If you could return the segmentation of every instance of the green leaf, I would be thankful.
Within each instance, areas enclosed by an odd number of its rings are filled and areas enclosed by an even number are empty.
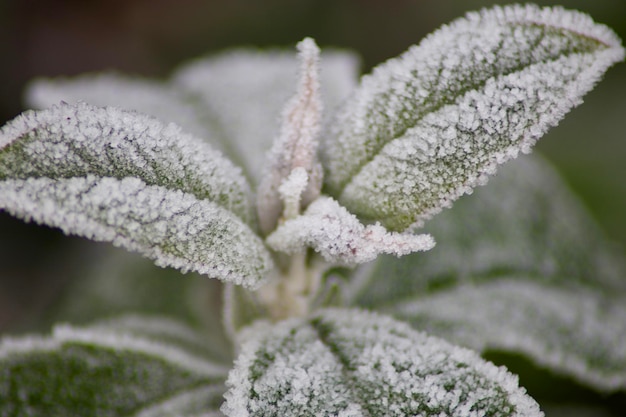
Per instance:
[[[626,356],[621,341],[626,333],[626,271],[622,253],[611,244],[553,171],[540,159],[526,156],[508,165],[487,186],[458,201],[453,209],[440,214],[425,229],[437,239],[438,245],[426,255],[416,254],[397,259],[384,258],[357,273],[355,280],[345,289],[348,301],[367,308],[375,308],[411,322],[416,328],[478,350],[502,350],[522,353],[537,363],[558,373],[568,375],[591,387],[604,390],[622,389],[626,387]]]
[[[493,416],[541,416],[538,406],[518,385],[516,377],[505,370],[483,360],[475,353],[413,330],[407,325],[379,315],[358,311],[329,309],[322,311],[308,319],[295,319],[272,326],[258,324],[246,331],[242,352],[228,378],[226,398],[222,411],[231,417],[254,416],[315,416],[330,415],[353,416],[442,416],[488,415]]]
[[[327,133],[324,158],[327,171],[326,179],[329,191],[348,209],[367,221],[379,221],[389,229],[402,230],[414,223],[420,224],[478,185],[495,172],[497,165],[517,156],[519,151],[528,152],[537,139],[558,122],[594,85],[609,66],[623,59],[624,53],[618,38],[606,27],[595,23],[586,15],[557,8],[540,9],[535,6],[506,6],[470,14],[440,29],[401,56],[377,67],[372,74],[364,77],[358,90],[346,103]]]
[[[172,266],[185,272],[189,270],[250,287],[256,286],[272,266],[271,258],[260,239],[248,225],[252,220],[248,186],[240,171],[220,154],[196,139],[183,133],[174,125],[165,126],[156,120],[137,113],[80,104],[76,106],[65,105],[42,111],[25,113],[6,125],[0,133],[0,207],[13,215],[60,228],[66,232],[99,241],[106,241],[143,254],[162,266]]]
[[[0,415],[57,416],[122,416],[126,415],[159,416],[168,411],[183,416],[195,415],[201,412],[216,412],[220,404],[224,378],[228,369],[227,365],[213,362],[189,346],[197,346],[201,339],[184,326],[168,322],[133,319],[80,328],[63,325],[57,326],[50,337],[25,337],[3,340],[0,344]]]
[[[255,183],[261,178],[264,170],[264,155],[269,151],[274,140],[279,134],[279,122],[282,110],[294,93],[297,86],[299,63],[296,55],[293,51],[240,49],[197,60],[183,67],[173,75],[173,85],[195,98],[206,107],[212,125],[220,132],[229,156],[244,167],[250,180]],[[330,51],[321,53],[321,93],[325,107],[330,113],[354,88],[357,80],[358,60],[352,53],[341,51]]]

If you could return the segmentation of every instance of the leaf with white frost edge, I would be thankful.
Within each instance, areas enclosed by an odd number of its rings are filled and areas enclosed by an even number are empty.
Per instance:
[[[172,76],[172,85],[197,98],[207,108],[211,123],[227,142],[224,146],[229,156],[244,168],[251,182],[257,182],[262,176],[264,165],[264,155],[270,150],[273,140],[279,133],[279,121],[282,110],[295,91],[297,84],[299,63],[294,51],[241,49],[227,52],[194,61],[182,67]],[[322,51],[320,62],[321,93],[324,109],[332,110],[348,96],[357,84],[359,61],[353,53],[344,51]]]
[[[202,356],[188,350],[188,342],[196,337],[190,329],[174,323],[166,322],[161,326],[153,319],[134,325],[121,322],[96,325],[92,327],[72,327],[65,325],[56,326],[50,337],[31,337],[6,338],[0,342],[0,399],[0,414],[37,416],[124,415],[159,416],[169,409],[184,417],[203,412],[217,412],[221,402],[228,365],[214,363]],[[159,328],[158,335],[145,330],[151,327]],[[167,342],[162,341],[163,335],[168,333],[172,336]]]
[[[397,259],[382,257],[357,273],[344,292],[347,302],[389,313],[412,323],[416,328],[477,350],[500,350],[522,353],[541,366],[563,375],[568,375],[593,388],[606,391],[626,388],[626,358],[622,340],[626,337],[626,287],[623,254],[611,244],[554,171],[541,158],[525,156],[502,168],[487,186],[459,200],[453,209],[439,215],[424,228],[438,239],[438,246],[424,256],[417,254]]]
[[[348,265],[355,265],[373,260],[381,253],[393,254],[397,257],[419,251],[426,251],[434,247],[434,241],[430,235],[417,235],[406,233],[389,232],[379,224],[365,226],[352,214],[330,197],[320,197],[311,204],[302,215],[284,222],[272,234],[267,237],[267,243],[272,249],[290,254],[302,251],[306,246],[311,247],[322,255],[327,261]]]
[[[304,416],[337,415],[342,416],[432,416],[456,416],[479,415],[502,416],[543,416],[537,404],[518,384],[517,378],[505,370],[481,359],[476,353],[413,330],[407,325],[387,317],[355,310],[329,310],[320,311],[309,319],[294,319],[272,326],[260,323],[246,330],[241,352],[227,381],[228,390],[222,412],[231,417],[299,415]]]
[[[185,272],[189,270],[254,288],[272,267],[271,257],[260,239],[248,225],[252,218],[248,186],[240,171],[221,155],[206,144],[181,132],[176,125],[164,125],[150,117],[113,108],[100,108],[81,103],[77,106],[63,105],[48,110],[23,113],[0,130],[0,208],[19,217],[61,228],[64,232],[113,243],[151,258],[160,266],[172,266]]]
[[[380,222],[392,230],[402,230],[415,223],[420,224],[478,185],[495,172],[497,165],[517,156],[519,151],[527,153],[538,138],[554,125],[572,108],[582,101],[581,97],[590,90],[609,66],[623,59],[624,53],[619,40],[607,27],[594,23],[587,15],[558,8],[540,8],[530,5],[498,7],[470,14],[438,30],[401,56],[384,63],[363,79],[360,86],[324,135],[326,142],[323,147],[326,172],[325,178],[331,195],[362,219]]]

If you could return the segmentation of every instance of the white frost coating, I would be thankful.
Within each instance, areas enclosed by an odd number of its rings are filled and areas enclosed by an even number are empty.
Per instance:
[[[456,343],[478,350],[502,350],[522,353],[538,364],[560,374],[569,375],[582,382],[604,391],[622,390],[626,388],[626,298],[578,287],[570,288],[539,283],[532,277],[512,276],[498,281],[481,284],[458,286],[451,290],[405,302],[398,303],[386,312],[408,321],[417,323],[431,333]]]
[[[75,106],[64,104],[46,110],[25,112],[0,129],[0,179],[8,178],[21,179],[32,177],[66,178],[71,177],[83,177],[89,174],[105,177],[136,177],[151,185],[158,185],[193,194],[198,198],[212,201],[240,216],[246,222],[250,222],[252,217],[249,199],[249,187],[239,168],[235,166],[219,152],[200,140],[185,133],[175,124],[166,125],[151,117],[137,113],[109,107],[103,108],[81,103]]]
[[[305,206],[316,198],[320,193],[322,178],[322,169],[317,159],[318,135],[320,128],[322,109],[320,94],[319,69],[319,49],[311,38],[306,38],[298,44],[300,64],[300,77],[296,94],[287,104],[282,114],[282,123],[280,133],[274,142],[268,157],[269,162],[258,188],[257,197],[257,211],[261,228],[265,234],[274,230],[283,210],[283,201],[281,201],[279,189],[296,168],[303,168],[308,178],[306,187],[298,198],[298,204]],[[298,206],[295,214],[299,212]]]
[[[362,218],[381,221],[385,226],[398,230],[428,218],[460,196],[485,181],[498,165],[516,156],[519,151],[528,152],[535,141],[581,100],[608,67],[623,58],[624,52],[617,37],[606,27],[596,24],[586,15],[557,8],[541,10],[535,6],[510,6],[483,11],[445,26],[399,57],[376,68],[372,74],[363,78],[361,85],[323,137],[327,139],[324,149],[328,183],[340,202]]]
[[[199,98],[213,117],[211,121],[232,148],[230,155],[244,166],[251,182],[256,183],[262,178],[265,162],[260,156],[267,153],[279,132],[280,115],[286,103],[293,94],[298,81],[298,70],[300,63],[292,51],[264,50],[247,50],[243,49],[228,52],[195,61],[181,68],[173,77],[173,85]],[[325,108],[333,110],[356,86],[358,72],[358,60],[352,53],[341,51],[326,51],[321,54],[321,93]]]
[[[326,415],[351,416],[410,416],[414,415],[479,416],[542,416],[538,406],[518,385],[517,378],[505,370],[483,360],[474,352],[451,345],[444,341],[415,331],[407,325],[379,315],[357,311],[331,309],[320,312],[307,320],[288,320],[269,329],[265,326],[249,329],[241,353],[228,377],[226,399],[222,412],[231,417],[274,415],[319,416]]]
[[[142,78],[130,77],[114,73],[85,75],[73,78],[37,79],[28,84],[25,94],[25,101],[27,106],[38,109],[43,109],[57,105],[63,101],[72,104],[84,102],[97,106],[110,106],[128,110],[132,110],[155,117],[164,122],[173,122],[182,127],[185,131],[214,145],[219,146],[215,133],[207,122],[201,119],[201,109],[190,100],[187,94],[176,89],[166,83]]]
[[[287,221],[278,227],[276,231],[267,237],[267,242],[274,250],[290,253],[300,252],[304,247],[309,246],[316,250],[328,261],[351,265],[367,262],[372,260],[382,253],[387,253],[400,256],[419,251],[425,251],[431,249],[435,243],[430,235],[415,235],[408,233],[389,232],[379,224],[365,226],[353,215],[331,198],[327,197],[320,197],[309,206],[302,216]]]
[[[0,207],[18,217],[61,228],[65,233],[79,235],[97,241],[107,241],[132,251],[136,251],[154,260],[157,265],[174,267],[184,272],[192,271],[252,288],[257,287],[266,276],[273,264],[269,253],[258,236],[235,215],[214,203],[197,199],[194,195],[153,185],[147,185],[138,178],[99,178],[89,175],[84,178],[53,179],[43,178],[0,181]]]

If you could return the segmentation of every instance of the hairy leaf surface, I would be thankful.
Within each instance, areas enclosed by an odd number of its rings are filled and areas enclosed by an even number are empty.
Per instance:
[[[540,159],[526,156],[503,168],[488,186],[458,201],[454,208],[433,219],[425,229],[438,240],[438,245],[426,255],[416,254],[397,259],[383,258],[359,272],[346,292],[348,299],[360,306],[380,309],[411,322],[419,329],[478,350],[499,349],[523,353],[539,364],[600,389],[625,388],[626,362],[622,341],[626,335],[625,319],[626,289],[623,255],[612,246],[554,172]]]
[[[535,6],[507,6],[470,14],[440,29],[401,56],[384,63],[363,79],[357,91],[347,102],[326,135],[325,156],[328,188],[340,203],[365,220],[379,221],[388,228],[400,230],[414,223],[420,224],[487,179],[495,170],[497,165],[517,156],[519,151],[528,152],[537,139],[550,127],[556,125],[566,112],[579,103],[608,67],[624,57],[619,39],[607,28],[596,24],[586,15],[559,9],[540,9]]]
[[[364,312],[345,310],[324,310],[308,319],[297,319],[284,322],[268,329],[262,323],[248,330],[241,354],[228,378],[226,400],[222,411],[231,417],[296,415],[301,416],[337,415],[342,416],[462,416],[473,415],[508,416],[543,416],[536,403],[518,386],[517,379],[503,368],[499,368],[483,360],[475,353],[413,330],[409,326],[386,317]]]
[[[154,320],[143,321],[136,319],[81,328],[62,325],[55,327],[50,337],[25,337],[3,340],[0,344],[0,399],[0,415],[57,416],[123,416],[128,415],[155,416],[164,415],[164,410],[171,410],[181,416],[189,416],[204,412],[217,412],[220,405],[227,365],[212,362],[189,347],[198,343],[199,337],[186,327],[169,322],[160,323]],[[158,327],[156,333],[150,330]]]
[[[254,286],[263,278],[271,266],[271,259],[260,239],[248,225],[252,218],[246,182],[239,170],[220,154],[194,138],[184,134],[174,125],[166,126],[151,118],[135,113],[80,104],[76,106],[66,105],[38,112],[26,112],[4,127],[0,134],[0,207],[19,217],[61,228],[65,232],[112,243],[143,254],[162,266],[170,266],[186,271],[190,270],[239,284]]]

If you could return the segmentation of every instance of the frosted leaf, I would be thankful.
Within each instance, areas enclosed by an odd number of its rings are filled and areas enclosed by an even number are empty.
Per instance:
[[[217,134],[204,118],[202,106],[191,99],[187,93],[182,92],[166,83],[152,80],[112,73],[77,76],[72,78],[42,79],[36,79],[29,84],[25,92],[25,101],[28,107],[38,109],[48,108],[63,102],[74,104],[85,102],[97,106],[110,106],[135,111],[155,117],[164,122],[173,122],[183,127],[186,132],[219,146],[220,141],[216,139]]]
[[[0,133],[0,179],[23,179],[33,177],[61,178],[82,177],[90,174],[98,176],[119,178],[137,177],[149,185],[158,185],[193,194],[199,199],[212,201],[241,217],[246,222],[251,221],[252,216],[249,198],[249,187],[240,170],[210,146],[187,134],[174,124],[166,125],[151,117],[137,113],[111,108],[101,108],[80,102],[77,106],[65,104],[45,110],[25,112],[3,127]]]
[[[350,265],[367,262],[372,260],[382,253],[394,254],[399,257],[413,252],[430,250],[434,245],[434,241],[430,235],[417,235],[406,233],[389,232],[379,224],[365,226],[353,215],[331,198],[327,197],[320,197],[309,206],[303,215],[287,221],[278,227],[267,239],[267,243],[272,249],[291,254],[301,251],[308,246],[320,253],[327,261]]]
[[[462,286],[413,301],[400,302],[388,312],[411,323],[416,327],[455,343],[481,351],[491,350],[521,353],[539,365],[559,374],[572,377],[581,383],[602,391],[626,390],[626,302],[626,294],[613,296],[583,288],[570,288],[537,282],[536,277],[530,277],[513,275],[500,277],[492,282]]]
[[[132,251],[136,251],[153,260],[157,265],[174,267],[184,272],[193,271],[223,280],[249,287],[256,287],[271,269],[272,261],[260,238],[233,213],[208,200],[198,199],[195,195],[157,185],[148,185],[138,178],[129,177],[119,180],[115,178],[88,175],[84,177],[57,178],[6,179],[0,182],[0,208],[18,217],[60,228],[67,234],[74,234],[98,241],[105,241]]]
[[[320,129],[322,109],[319,80],[319,49],[311,38],[306,38],[298,44],[300,64],[301,65],[297,92],[287,104],[282,114],[282,122],[280,132],[273,144],[269,156],[269,162],[258,188],[257,197],[257,211],[261,228],[264,233],[268,233],[275,229],[277,223],[283,212],[283,207],[297,215],[301,204],[305,206],[319,196],[322,182],[322,169],[317,158],[318,134]],[[279,189],[297,169],[304,170],[305,182],[304,187],[297,196],[292,196],[291,201],[283,203]],[[286,214],[286,218],[293,217]]]
[[[130,415],[137,412],[144,412],[143,416],[158,416],[157,410],[167,407],[190,415],[194,413],[216,411],[220,404],[218,395],[222,392],[228,366],[211,362],[186,350],[178,343],[164,342],[153,336],[146,336],[133,330],[100,324],[93,327],[72,327],[65,325],[56,326],[49,337],[24,337],[0,340],[0,415],[48,416],[53,415]],[[191,334],[191,329],[165,321],[164,327],[175,334]],[[203,399],[199,397],[200,393],[209,394]]]
[[[623,59],[624,52],[617,37],[606,27],[595,23],[586,15],[557,8],[540,9],[535,6],[505,6],[470,14],[440,29],[401,56],[385,63],[363,78],[361,85],[345,106],[324,136],[326,179],[332,195],[362,219],[377,221],[394,230],[404,229],[414,223],[421,223],[478,185],[495,172],[497,165],[517,156],[520,151],[528,152],[537,139],[553,126],[572,108],[582,101],[581,97],[590,90],[608,67]]]
[[[260,324],[248,330],[242,352],[228,378],[226,398],[222,411],[230,417],[298,415],[303,416],[470,416],[542,416],[538,406],[518,384],[517,378],[505,370],[483,360],[475,353],[413,330],[407,325],[376,314],[357,311],[331,309],[322,311],[308,319],[294,319],[269,327]]]
[[[265,162],[261,155],[265,155],[271,148],[273,140],[278,136],[282,109],[295,92],[298,81],[299,63],[296,54],[290,51],[241,49],[227,52],[198,60],[183,67],[173,75],[173,85],[196,97],[208,110],[212,118],[211,122],[225,138],[229,156],[244,167],[250,180],[256,183],[262,176]],[[344,100],[356,85],[358,70],[358,60],[352,53],[341,51],[322,51],[320,62],[321,92],[324,108],[331,110]]]
[[[590,386],[599,389],[623,389],[626,359],[622,341],[626,336],[625,318],[626,288],[623,254],[609,243],[588,214],[551,169],[539,158],[527,156],[503,167],[489,185],[459,200],[454,207],[429,222],[425,230],[437,238],[438,245],[427,254],[408,255],[399,260],[383,257],[359,272],[344,293],[348,302],[398,315],[414,324],[416,328],[475,349],[496,349],[525,354],[537,363],[561,375],[569,375]]]
[[[3,127],[0,133],[0,207],[20,217],[62,228],[66,232],[113,243],[146,255],[162,266],[172,266],[185,271],[191,270],[252,287],[271,268],[271,260],[261,241],[247,225],[252,219],[248,185],[240,170],[206,144],[184,133],[175,124],[165,125],[150,117],[113,108],[100,108],[85,104],[74,106],[65,104],[48,110],[26,112]],[[249,262],[242,264],[233,254],[247,253]]]

